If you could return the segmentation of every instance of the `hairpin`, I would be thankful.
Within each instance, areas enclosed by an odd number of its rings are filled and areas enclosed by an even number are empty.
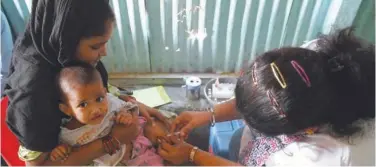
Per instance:
[[[239,74],[241,78],[244,74],[244,70],[240,70]]]
[[[284,78],[277,65],[274,62],[270,64],[272,70],[275,77],[283,89],[287,87],[287,85]]]
[[[311,87],[311,83],[309,78],[305,71],[299,64],[299,63],[294,60],[292,60],[291,63],[294,68],[300,76],[304,82],[305,82],[308,87]]]
[[[257,86],[257,78],[255,70],[256,68],[256,62],[253,66],[251,76],[252,76],[252,80],[255,86],[256,84]]]
[[[282,108],[279,104],[270,90],[267,90],[267,96],[268,96],[271,103],[271,104],[276,111],[278,111],[280,116],[284,117],[286,116]]]

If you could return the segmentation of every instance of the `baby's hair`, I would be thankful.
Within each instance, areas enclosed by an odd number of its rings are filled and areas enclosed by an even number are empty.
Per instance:
[[[293,134],[302,131],[307,128],[329,124],[337,135],[351,135],[360,129],[352,124],[359,119],[374,118],[375,114],[374,102],[375,100],[375,80],[375,63],[374,46],[358,39],[354,37],[352,28],[346,28],[332,35],[320,37],[317,44],[317,51],[310,50],[302,48],[282,48],[270,51],[258,56],[239,78],[235,89],[237,109],[243,116],[248,125],[265,134],[271,136],[283,134]]]
[[[70,84],[70,85],[74,84],[79,85],[85,85],[90,84],[96,82],[100,82],[102,83],[100,74],[99,73],[96,69],[96,68],[89,64],[80,62],[74,62],[62,68],[61,70],[56,77],[57,85],[60,95],[62,99],[60,100],[64,100],[66,92],[69,91],[68,88],[65,88],[65,84]]]

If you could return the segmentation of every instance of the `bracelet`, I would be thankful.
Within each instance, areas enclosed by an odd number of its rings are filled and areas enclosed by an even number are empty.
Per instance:
[[[193,147],[190,153],[189,160],[190,162],[194,162],[194,157],[198,149],[198,147],[194,146],[196,147]]]
[[[110,149],[107,142],[106,143],[105,139],[102,139],[102,143],[105,151],[106,153],[110,153],[111,150]]]
[[[112,140],[112,136],[109,136],[109,138],[107,142],[108,146],[110,147],[110,151],[109,155],[114,155],[112,154],[116,153],[116,151],[117,151],[115,146],[113,145]]]
[[[109,141],[114,149],[115,153],[116,152],[120,150],[120,144],[115,142],[117,140],[113,141],[115,140],[111,140]],[[113,137],[112,139],[114,139]]]
[[[118,149],[114,143],[113,144],[112,140],[109,140],[108,142],[112,149],[112,153],[111,151],[112,154],[109,155],[111,155],[117,152],[118,150]]]
[[[109,138],[105,140],[104,143],[107,148],[107,150],[106,148],[107,152],[110,156],[113,155],[114,151],[114,149],[111,143],[110,144],[110,139]]]
[[[111,156],[112,155],[116,152],[116,148],[111,141],[113,138],[113,137],[109,135],[107,136],[103,138],[102,137],[102,142],[105,150],[107,154],[108,153]]]
[[[116,149],[116,150],[120,150],[121,143],[120,142],[116,137],[111,136],[113,140],[111,140],[111,141],[113,145],[115,140],[117,143],[117,145],[114,145]]]
[[[210,123],[211,121],[211,127],[214,127],[215,123],[216,123],[215,118],[215,114],[213,108],[208,108],[208,109],[211,113],[211,118]]]

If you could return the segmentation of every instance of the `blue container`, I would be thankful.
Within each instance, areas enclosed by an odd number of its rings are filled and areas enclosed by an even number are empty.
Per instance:
[[[228,159],[229,157],[229,144],[232,136],[236,130],[243,127],[244,125],[243,120],[238,120],[229,121],[217,123],[216,122],[215,126],[210,128],[209,147],[209,151],[214,154],[222,157]]]

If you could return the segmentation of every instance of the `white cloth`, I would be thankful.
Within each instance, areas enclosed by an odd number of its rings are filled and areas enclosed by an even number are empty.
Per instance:
[[[61,142],[68,144],[72,146],[78,146],[77,141],[83,134],[88,134],[89,139],[85,141],[85,144],[97,139],[105,136],[110,133],[112,127],[114,123],[114,121],[110,119],[115,115],[115,113],[120,111],[121,108],[125,108],[128,111],[133,110],[138,113],[138,106],[135,104],[129,102],[125,102],[113,95],[108,93],[107,96],[109,105],[108,111],[106,115],[100,124],[94,125],[86,125],[74,130],[70,130],[64,127],[61,127],[60,138]],[[94,160],[94,165],[99,166],[113,166],[119,163],[122,159],[125,153],[126,147],[127,146],[123,145],[120,150],[111,156],[108,154]]]
[[[269,157],[265,164],[267,166],[280,166],[284,165],[289,166],[321,166],[325,165],[336,166],[375,166],[375,120],[374,119],[367,121],[361,121],[362,132],[356,134],[349,138],[334,138],[327,134],[316,134],[307,136],[307,139],[290,144],[282,150],[276,152]],[[247,125],[244,129],[241,142],[240,153],[245,146],[245,144],[251,139],[251,131]]]
[[[303,48],[315,51],[317,51],[318,47],[317,49],[317,43],[319,39],[316,39],[306,42],[302,45],[299,47]]]

